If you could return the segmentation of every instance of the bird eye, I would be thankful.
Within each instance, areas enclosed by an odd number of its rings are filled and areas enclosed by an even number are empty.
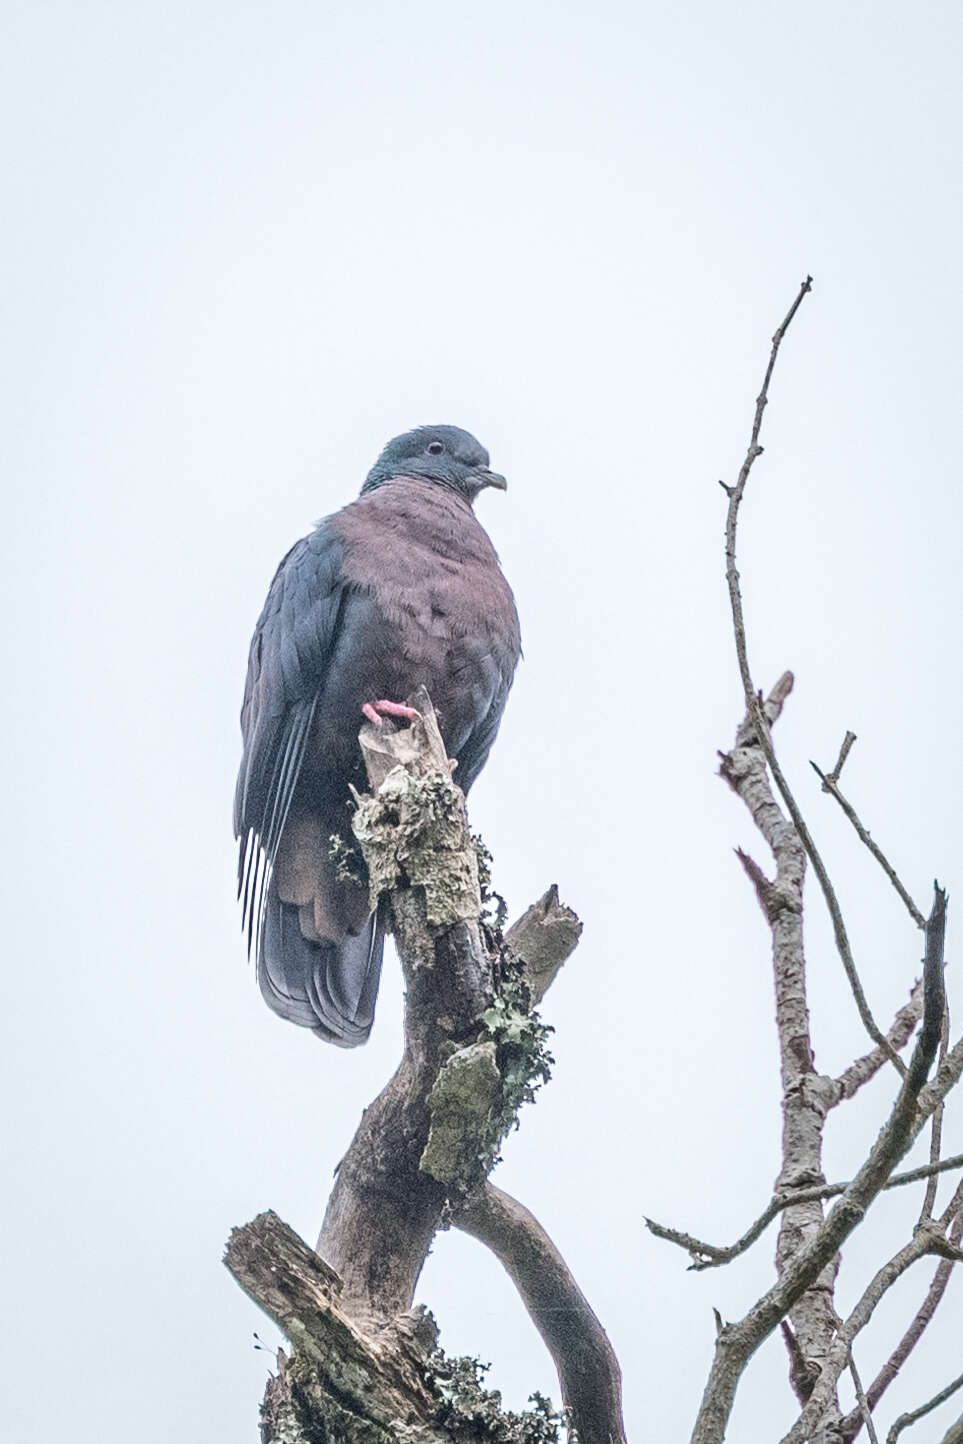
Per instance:
[[[442,453],[444,450],[444,444],[436,440],[430,442],[427,447],[428,452],[436,455]]]

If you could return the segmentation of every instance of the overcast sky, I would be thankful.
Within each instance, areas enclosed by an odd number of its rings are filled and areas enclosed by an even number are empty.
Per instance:
[[[870,1003],[883,1021],[902,1003],[919,966],[920,939],[810,773],[808,758],[831,764],[846,727],[860,734],[845,780],[923,907],[935,873],[963,901],[961,621],[961,9],[952,3],[547,4],[85,3],[9,5],[2,43],[3,533],[7,920],[3,1063],[13,1146],[4,1198],[6,1430],[22,1444],[252,1440],[269,1358],[251,1339],[277,1337],[219,1263],[228,1230],[270,1206],[313,1242],[337,1160],[400,1052],[400,975],[389,963],[372,1042],[345,1055],[269,1013],[247,969],[234,900],[230,810],[247,642],[278,558],[318,518],[351,500],[384,441],[412,425],[443,420],[475,431],[510,484],[478,504],[517,594],[526,652],[502,731],[471,805],[514,915],[554,880],[585,921],[584,942],[547,998],[557,1075],[509,1143],[496,1179],[535,1211],[566,1255],[621,1354],[631,1436],[687,1440],[714,1345],[713,1307],[736,1319],[770,1281],[774,1232],[728,1271],[691,1276],[682,1255],[644,1233],[643,1212],[725,1242],[764,1206],[778,1166],[780,1120],[767,932],[731,849],[766,853],[714,768],[742,713],[723,581],[723,492],[740,464],[771,334],[808,271],[816,280],[781,357],[743,521],[741,560],[753,667],[760,686],[792,666],[798,682],[776,740],[837,880]],[[451,1351],[480,1354],[511,1403],[557,1389],[548,1358],[497,1266],[471,1241],[440,1236],[419,1287]],[[836,1072],[866,1043],[815,893],[808,944],[817,1065]],[[747,1372],[728,1438],[774,1440],[796,1416],[780,1344],[771,1341]],[[953,1279],[944,1309],[883,1414],[914,1406],[958,1371],[962,1281]],[[845,1308],[914,1220],[920,1199],[887,1197],[848,1253],[838,1297]],[[888,1076],[829,1125],[826,1172],[844,1178],[873,1138],[894,1089]],[[856,1354],[870,1378],[925,1290],[928,1272],[907,1276]],[[946,1148],[963,1148],[963,1128],[951,1114]]]

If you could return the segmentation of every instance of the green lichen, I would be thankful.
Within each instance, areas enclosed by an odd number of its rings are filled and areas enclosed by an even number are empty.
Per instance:
[[[428,1380],[440,1401],[437,1421],[456,1444],[558,1444],[560,1427],[565,1426],[565,1417],[554,1410],[550,1401],[535,1393],[530,1396],[531,1410],[518,1413],[502,1409],[500,1392],[484,1388],[483,1379],[489,1367],[470,1357],[450,1358],[439,1349],[430,1358],[428,1364]]]
[[[279,1376],[270,1381],[261,1409],[261,1436],[266,1444],[396,1444],[396,1430],[375,1422],[339,1402],[322,1382],[309,1354],[296,1349]]]
[[[501,951],[504,945],[503,933],[508,911],[506,901],[493,887],[492,871],[493,857],[479,833],[471,833],[471,839],[476,852],[481,903],[482,907],[480,921],[487,934],[487,942],[492,951]]]
[[[504,1084],[497,1062],[495,1044],[490,1040],[475,1043],[454,1053],[441,1068],[427,1100],[431,1118],[429,1137],[420,1161],[420,1169],[448,1187],[454,1197],[464,1196],[486,1176],[492,1160],[491,1149],[495,1119],[502,1108]]]
[[[485,1027],[484,1035],[496,1044],[498,1066],[504,1083],[501,1105],[492,1123],[497,1137],[493,1161],[497,1156],[497,1148],[505,1134],[518,1124],[517,1113],[523,1103],[533,1101],[537,1091],[550,1077],[554,1061],[546,1043],[553,1029],[542,1023],[538,1014],[531,1006],[531,997],[523,966],[506,945],[504,934],[508,906],[492,885],[492,855],[479,834],[473,834],[472,838],[478,858],[478,869],[482,908],[481,921],[490,950],[497,955],[496,976],[498,982],[495,1000],[482,1016]]]
[[[505,1135],[518,1124],[517,1112],[524,1103],[533,1101],[539,1088],[550,1079],[554,1060],[547,1045],[552,1030],[531,1007],[529,987],[525,981],[521,964],[509,955],[502,958],[502,980],[492,1004],[482,1015],[487,1037],[495,1044],[497,1064],[503,1083],[501,1104],[492,1121],[497,1137],[493,1161],[497,1160],[497,1149]]]
[[[546,1043],[552,1031],[530,1007],[530,995],[519,964],[509,956],[503,959],[503,979],[490,1007],[482,1015],[482,1030],[476,1042],[457,1051],[442,1065],[427,1101],[431,1118],[428,1142],[419,1163],[422,1170],[448,1187],[452,1203],[465,1198],[483,1182],[500,1157],[500,1146],[509,1131],[518,1125],[517,1113],[522,1104],[533,1100],[539,1087],[550,1079],[553,1060]]]
[[[462,794],[447,775],[438,772],[417,779],[400,766],[393,768],[375,794],[361,799],[352,820],[352,828],[368,866],[372,909],[376,908],[381,894],[405,884],[424,888],[428,924],[442,927],[478,917],[480,906],[477,864],[474,849],[469,847]]]
[[[339,882],[350,882],[361,886],[365,886],[364,863],[358,847],[350,843],[340,834],[331,834],[329,840],[329,856],[335,867],[335,876]]]

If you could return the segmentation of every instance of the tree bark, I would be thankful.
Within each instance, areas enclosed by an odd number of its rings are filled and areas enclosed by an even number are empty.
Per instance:
[[[463,1419],[485,1416],[492,1440],[550,1439],[556,1432],[547,1414],[507,1414],[461,1369],[439,1363],[433,1321],[411,1303],[434,1233],[453,1222],[486,1243],[505,1264],[554,1359],[580,1444],[624,1444],[618,1365],[608,1340],[552,1242],[525,1208],[485,1182],[506,1123],[507,1100],[517,1102],[504,1074],[498,1021],[510,1010],[511,1036],[541,1037],[531,1010],[577,944],[582,925],[551,887],[501,939],[482,918],[477,852],[426,693],[410,700],[422,716],[408,729],[363,727],[360,739],[373,792],[359,799],[353,825],[370,876],[372,900],[395,934],[406,983],[404,1054],[396,1073],[365,1113],[339,1169],[314,1253],[272,1214],[264,1214],[231,1237],[225,1262],[246,1291],[275,1321],[296,1347],[268,1388],[261,1414],[265,1444],[313,1444],[319,1439],[374,1444],[390,1438],[428,1444],[464,1436],[448,1416],[464,1406]],[[507,989],[517,977],[525,983],[520,995]],[[471,1397],[463,1406],[456,1396],[464,1386]]]

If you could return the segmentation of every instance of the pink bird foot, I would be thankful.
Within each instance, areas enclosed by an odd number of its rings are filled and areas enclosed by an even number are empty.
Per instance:
[[[365,717],[376,726],[382,726],[383,716],[397,717],[412,721],[419,719],[421,714],[417,710],[406,705],[386,700],[381,700],[363,704],[362,711]]]

